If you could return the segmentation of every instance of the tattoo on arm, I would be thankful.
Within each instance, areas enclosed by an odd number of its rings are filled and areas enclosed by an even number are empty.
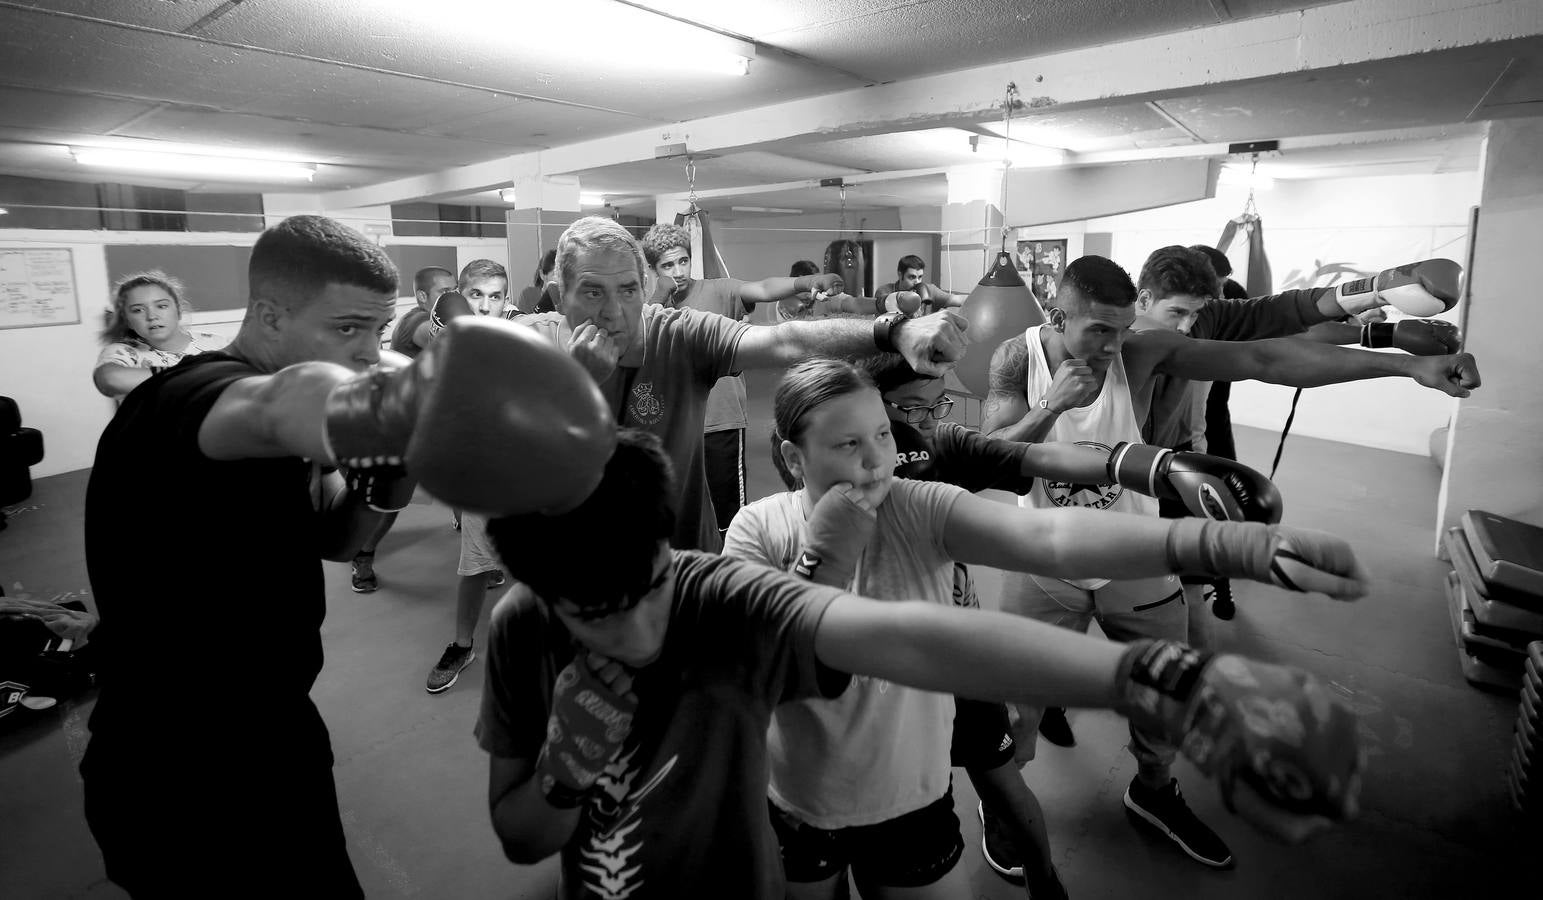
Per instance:
[[[987,395],[983,403],[983,431],[988,432],[1009,423],[997,421],[998,415],[1005,412],[1004,407],[1026,404],[1027,347],[1025,337],[1021,335],[1003,342],[994,353],[990,365]]]

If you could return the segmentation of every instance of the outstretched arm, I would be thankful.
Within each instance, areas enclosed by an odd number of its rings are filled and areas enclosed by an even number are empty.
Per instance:
[[[105,363],[96,367],[93,373],[93,382],[100,393],[110,398],[124,396],[153,375],[155,370],[144,367],[130,366],[117,363]]]
[[[1290,338],[1237,343],[1194,340],[1175,333],[1151,331],[1134,334],[1126,340],[1126,350],[1134,352],[1148,370],[1202,381],[1231,381],[1254,380],[1297,387],[1310,387],[1383,377],[1406,377],[1454,396],[1465,397],[1481,383],[1475,360],[1468,354],[1416,357],[1355,350]]]
[[[738,343],[732,365],[733,372],[756,368],[784,368],[812,356],[863,357],[880,352],[875,335],[876,322],[872,320],[834,318],[814,321],[790,321],[746,330]],[[889,333],[896,348],[918,373],[939,376],[945,373],[964,352],[966,321],[955,312],[947,311],[917,319],[901,320]]]

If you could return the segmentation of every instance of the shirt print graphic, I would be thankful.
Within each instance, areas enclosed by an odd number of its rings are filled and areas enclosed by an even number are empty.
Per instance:
[[[662,402],[654,396],[652,382],[644,382],[632,387],[628,401],[628,413],[631,419],[642,425],[653,425],[659,422],[662,417],[664,408]]]
[[[1077,483],[1041,478],[1036,486],[1053,505],[1060,507],[1078,507],[1094,509],[1106,509],[1118,500],[1126,490],[1118,484],[1106,483]],[[1112,453],[1112,448],[1097,442],[1079,441],[1078,445],[1097,449],[1105,453]]]
[[[633,783],[643,768],[632,765],[637,749],[633,748],[609,764],[596,782],[596,793],[586,806],[586,837],[578,847],[578,865],[586,895],[603,900],[625,900],[641,890],[645,882],[642,864],[633,861],[643,848],[642,838],[636,836],[643,822],[642,803],[669,775],[679,756],[671,756],[647,782],[634,790]]]

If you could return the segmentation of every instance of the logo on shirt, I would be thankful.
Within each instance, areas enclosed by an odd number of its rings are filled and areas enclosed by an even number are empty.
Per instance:
[[[26,685],[11,681],[2,681],[0,685],[0,718],[4,718],[15,710],[22,699],[30,688]]]
[[[1080,483],[1060,481],[1042,478],[1039,482],[1039,488],[1053,505],[1060,507],[1077,507],[1095,509],[1106,509],[1118,500],[1126,490],[1121,485],[1106,483]],[[1076,442],[1081,446],[1091,447],[1108,453],[1113,449],[1097,442]]]
[[[642,824],[642,802],[668,777],[679,757],[673,755],[642,785],[634,789],[633,784],[643,768],[633,763],[637,751],[634,747],[609,764],[595,783],[596,790],[586,807],[587,835],[577,849],[577,861],[586,895],[609,900],[625,900],[641,890],[644,884],[643,864],[635,859],[643,848],[643,839],[638,834]]]
[[[628,414],[636,423],[644,425],[653,425],[661,420],[664,410],[662,402],[654,396],[652,382],[644,382],[634,386],[631,391],[628,403]]]

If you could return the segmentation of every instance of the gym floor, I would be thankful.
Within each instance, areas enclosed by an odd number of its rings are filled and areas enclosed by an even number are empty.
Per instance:
[[[1074,898],[1459,897],[1528,883],[1537,838],[1508,807],[1502,778],[1517,700],[1469,687],[1458,668],[1442,586],[1447,566],[1432,556],[1439,471],[1425,458],[1293,436],[1278,477],[1289,524],[1332,530],[1350,539],[1376,580],[1372,595],[1352,605],[1251,584],[1237,586],[1238,618],[1225,624],[1204,613],[1219,647],[1305,667],[1332,681],[1360,713],[1370,763],[1359,820],[1297,849],[1273,844],[1225,811],[1217,791],[1182,760],[1176,771],[1192,806],[1228,840],[1239,863],[1232,871],[1209,871],[1127,821],[1119,800],[1134,770],[1122,722],[1106,711],[1073,711],[1078,746],[1068,750],[1040,743],[1039,759],[1024,771],[1047,811],[1057,864]],[[313,694],[331,730],[340,802],[355,866],[369,897],[549,898],[556,882],[554,860],[526,868],[505,862],[489,825],[485,801],[486,758],[471,737],[484,669],[479,659],[445,695],[428,696],[423,680],[451,636],[457,539],[444,506],[423,504],[406,509],[377,557],[382,589],[366,596],[349,591],[347,565],[326,563],[329,610],[323,633],[328,657]],[[111,898],[125,895],[107,881],[83,817],[77,765],[87,740],[90,695],[12,724],[0,739],[0,898]],[[32,499],[11,509],[10,528],[0,533],[0,578],[8,592],[54,597],[87,593],[80,526],[87,472],[39,479]],[[974,897],[1022,897],[981,860],[974,793],[961,772],[954,784]],[[219,655],[220,635],[198,634],[190,622],[186,656],[168,660],[162,702],[178,703],[177,680],[204,677],[204,661]],[[762,426],[751,431],[751,496],[776,489]],[[1239,428],[1242,461],[1267,472],[1275,435]],[[768,422],[768,380],[750,383],[754,418]],[[982,601],[994,605],[1000,575],[978,572]]]

